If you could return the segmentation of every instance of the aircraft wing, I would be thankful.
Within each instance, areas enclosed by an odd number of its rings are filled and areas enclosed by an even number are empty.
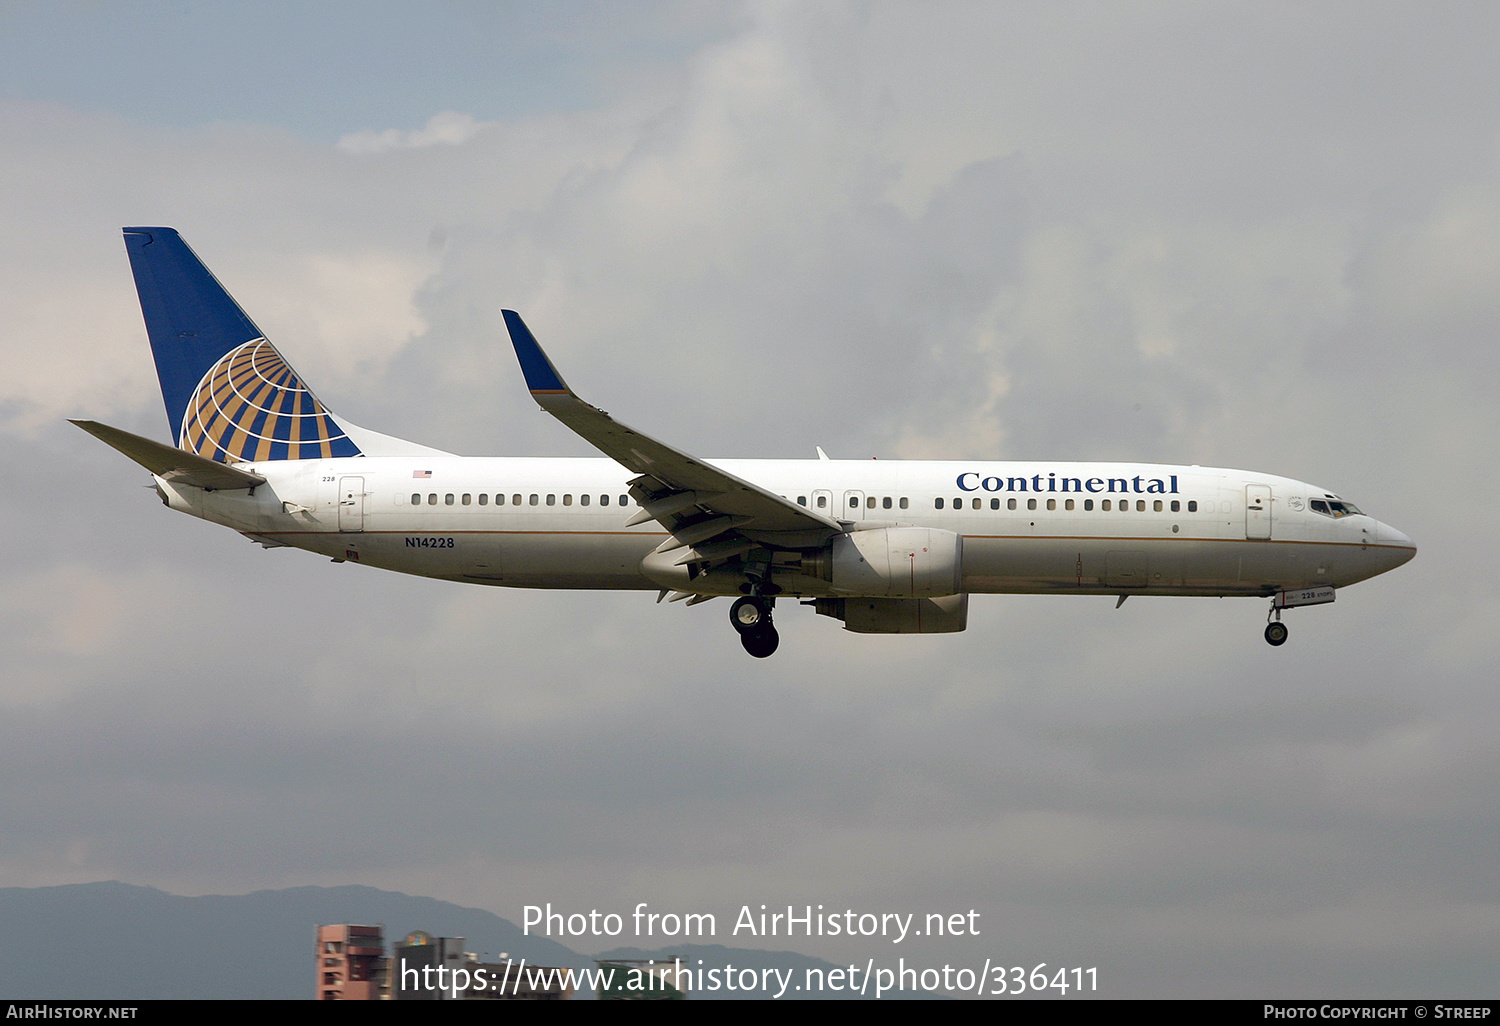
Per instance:
[[[76,425],[127,456],[157,476],[169,481],[183,483],[208,490],[224,490],[250,488],[267,483],[265,478],[178,448],[93,421],[70,420]]]
[[[759,546],[784,549],[815,548],[843,529],[840,523],[626,426],[576,396],[565,383],[518,314],[506,309],[503,314],[530,392],[541,407],[608,456],[638,475],[632,482],[632,494],[644,510],[629,522],[633,525],[654,518],[672,534],[676,545],[690,548],[678,563],[709,563],[743,554]]]

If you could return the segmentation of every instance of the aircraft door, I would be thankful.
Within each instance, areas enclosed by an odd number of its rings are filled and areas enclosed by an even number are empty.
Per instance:
[[[363,477],[345,476],[340,479],[338,520],[340,533],[363,532],[364,483]]]
[[[849,490],[845,492],[841,509],[834,514],[837,518],[850,521],[861,520],[865,518],[865,492]]]
[[[1246,486],[1246,538],[1253,540],[1267,540],[1271,538],[1272,495],[1270,486],[1252,484]]]

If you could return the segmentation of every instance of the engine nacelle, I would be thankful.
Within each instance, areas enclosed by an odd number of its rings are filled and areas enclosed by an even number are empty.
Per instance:
[[[803,557],[802,569],[805,575],[827,581],[837,594],[873,597],[940,597],[957,595],[961,590],[962,556],[962,536],[946,530],[914,527],[893,527],[852,532],[838,536],[816,556]]]
[[[899,634],[953,633],[966,630],[968,593],[939,598],[860,598],[820,599],[814,604],[818,613],[842,619],[846,630],[858,633]]]

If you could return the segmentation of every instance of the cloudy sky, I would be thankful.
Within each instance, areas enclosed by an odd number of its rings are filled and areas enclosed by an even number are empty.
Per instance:
[[[119,879],[188,895],[355,882],[447,899],[520,920],[522,906],[719,913],[721,944],[741,904],[896,912],[979,911],[981,936],[938,941],[768,940],[834,961],[1096,966],[1105,996],[1491,995],[1500,946],[1497,560],[1479,517],[1495,507],[1500,367],[1500,7],[1474,3],[716,3],[123,5],[81,2],[0,4],[0,353],[0,518],[0,887]],[[141,470],[64,421],[89,416],[165,440],[167,427],[119,230],[138,223],[176,226],[327,403],[356,423],[464,454],[589,455],[587,446],[534,408],[505,342],[500,307],[521,309],[573,386],[630,424],[706,456],[835,457],[1116,459],[1246,467],[1319,483],[1415,538],[1413,564],[1289,617],[1290,643],[1268,648],[1261,600],[976,597],[963,635],[871,638],[788,608],[774,659],[746,658],[716,602],[686,610],[643,594],[529,593],[432,583],[254,544],[159,506]]]

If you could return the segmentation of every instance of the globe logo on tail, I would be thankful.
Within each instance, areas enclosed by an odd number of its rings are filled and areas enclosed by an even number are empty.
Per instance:
[[[216,461],[228,463],[329,458],[361,455],[359,450],[268,340],[262,336],[228,351],[206,374],[188,402],[178,446]]]

